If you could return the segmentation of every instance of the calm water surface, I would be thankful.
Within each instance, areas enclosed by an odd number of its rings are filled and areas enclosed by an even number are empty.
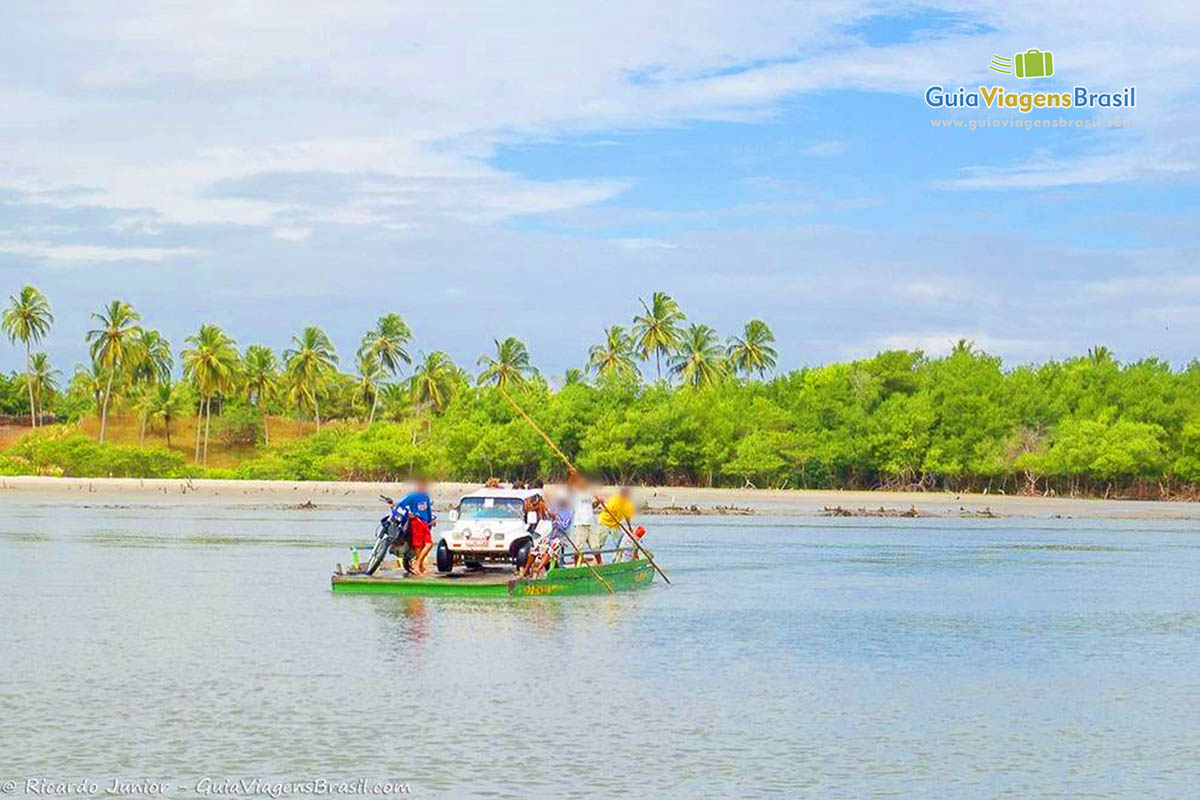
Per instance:
[[[416,797],[767,796],[792,797],[1194,797],[1200,776],[1200,540],[1194,525],[1162,522],[852,520],[671,518],[652,520],[649,540],[676,584],[612,597],[481,601],[332,596],[327,579],[334,561],[347,561],[349,541],[367,541],[375,508],[347,511],[43,504],[5,499],[0,514],[0,777],[105,778],[160,777],[183,785],[202,777],[403,779]]]

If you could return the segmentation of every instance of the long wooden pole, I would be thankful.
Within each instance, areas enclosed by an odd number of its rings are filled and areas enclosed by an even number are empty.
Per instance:
[[[551,448],[567,465],[570,469],[575,470],[574,466],[569,459],[527,413],[512,399],[503,386],[498,386],[501,393],[513,407],[547,443]],[[583,563],[588,567],[592,574],[606,589],[610,594],[614,593],[613,588],[599,573],[593,566],[585,561]],[[582,555],[578,547],[564,531],[563,536],[572,547],[576,553]]]
[[[601,505],[609,514],[610,518],[615,519],[623,533],[628,537],[638,550],[649,562],[668,585],[672,583],[664,571],[657,564],[647,550],[641,543],[637,536],[633,532],[631,524],[626,520],[620,518],[610,510],[608,509],[607,504],[602,502]]]
[[[570,469],[578,471],[567,456],[524,410],[513,400],[504,387],[501,385],[498,387],[501,393],[509,403],[530,425],[545,441],[548,445],[564,462]]]
[[[571,470],[578,472],[577,469],[566,455],[540,427],[521,406],[516,403],[503,386],[498,385],[500,392],[513,407],[546,442]],[[630,526],[628,530],[624,520],[618,519],[618,527],[627,534],[637,549],[651,564],[667,584],[671,584],[670,579],[640,542],[633,534]],[[568,539],[578,554],[579,549]],[[609,511],[609,516],[616,519],[616,515]],[[607,505],[602,501],[601,505],[607,510]],[[592,568],[593,573],[600,577]]]
[[[588,567],[592,574],[606,589],[612,595],[614,591],[611,586],[590,563],[583,561],[584,565]],[[582,554],[578,547],[568,535],[564,531],[562,535],[580,557],[582,561]]]

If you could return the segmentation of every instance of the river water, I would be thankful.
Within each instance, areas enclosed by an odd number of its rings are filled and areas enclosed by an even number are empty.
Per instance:
[[[413,797],[1057,797],[1179,797],[1195,795],[1200,766],[1200,537],[1194,523],[1073,520],[886,520],[778,518],[664,518],[648,520],[649,542],[675,583],[611,597],[485,601],[332,596],[328,580],[333,562],[348,560],[348,543],[368,541],[374,508],[301,511],[272,508],[42,503],[4,500],[0,517],[0,779],[161,779],[186,798],[203,779],[407,781]]]

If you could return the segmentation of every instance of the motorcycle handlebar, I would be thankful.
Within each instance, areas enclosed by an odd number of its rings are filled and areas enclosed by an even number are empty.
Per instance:
[[[394,501],[389,497],[382,495],[379,495],[380,499],[389,505],[389,506],[394,505]]]

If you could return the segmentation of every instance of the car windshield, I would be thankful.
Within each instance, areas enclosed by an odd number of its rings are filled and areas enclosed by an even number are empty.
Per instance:
[[[523,519],[524,502],[519,498],[469,497],[461,500],[459,508],[460,519]]]

